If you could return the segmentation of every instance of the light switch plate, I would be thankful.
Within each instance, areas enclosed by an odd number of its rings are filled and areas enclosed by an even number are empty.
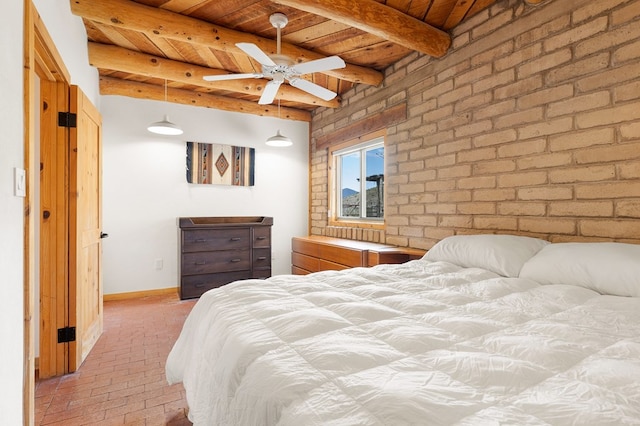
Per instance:
[[[26,197],[26,170],[21,168],[14,168],[14,195],[18,197]]]

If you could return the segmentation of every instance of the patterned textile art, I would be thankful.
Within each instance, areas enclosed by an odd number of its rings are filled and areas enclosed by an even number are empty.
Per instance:
[[[188,183],[232,185],[237,186],[254,186],[255,152],[254,148],[239,147],[235,146],[194,142],[187,142],[186,157],[187,166],[186,175]]]

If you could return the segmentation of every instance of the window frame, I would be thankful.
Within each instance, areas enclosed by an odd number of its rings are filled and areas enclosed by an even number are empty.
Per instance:
[[[328,154],[328,196],[329,200],[328,213],[328,222],[329,226],[346,226],[358,228],[380,229],[384,229],[385,225],[385,220],[384,213],[382,218],[344,218],[339,216],[340,202],[339,195],[342,191],[338,188],[339,184],[340,171],[337,166],[337,154],[345,154],[351,151],[355,152],[367,147],[380,144],[386,152],[386,131],[380,131],[368,134],[359,137],[330,147]],[[383,186],[383,203],[386,203],[386,185]],[[386,173],[386,154],[383,159],[383,169]],[[362,169],[360,173],[365,173]]]

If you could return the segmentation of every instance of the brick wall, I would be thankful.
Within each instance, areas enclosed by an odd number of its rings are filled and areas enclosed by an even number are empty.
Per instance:
[[[312,119],[310,233],[383,241],[394,245],[428,248],[445,236],[467,233],[511,233],[536,236],[556,241],[577,240],[610,240],[640,242],[640,0],[601,0],[589,2],[574,0],[548,0],[534,7],[521,0],[503,0],[466,21],[453,31],[453,47],[446,57],[437,60],[414,53],[385,71],[385,82],[379,87],[357,86],[343,97],[343,105],[337,109],[318,109]],[[315,140],[400,103],[407,103],[407,117],[386,128],[386,229],[380,234],[327,226],[327,149],[315,150]]]

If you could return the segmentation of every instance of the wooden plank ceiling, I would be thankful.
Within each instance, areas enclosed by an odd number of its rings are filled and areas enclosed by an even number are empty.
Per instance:
[[[379,85],[383,78],[383,70],[414,51],[437,57],[445,56],[450,46],[449,30],[497,0],[136,0],[70,0],[72,13],[82,17],[87,31],[90,64],[99,70],[101,94],[159,100],[267,116],[310,121],[310,111],[318,107],[339,107],[341,94],[358,84]],[[282,84],[273,103],[264,106],[257,103],[269,79],[254,78],[209,82],[203,76],[236,73],[261,73],[261,65],[235,45],[240,42],[253,43],[269,55],[276,54],[276,30],[269,20],[270,15],[277,12],[285,14],[289,21],[282,31],[282,52],[296,64],[335,55],[347,62],[345,68],[302,75],[305,79],[337,93],[337,98],[325,101],[286,83]]]

